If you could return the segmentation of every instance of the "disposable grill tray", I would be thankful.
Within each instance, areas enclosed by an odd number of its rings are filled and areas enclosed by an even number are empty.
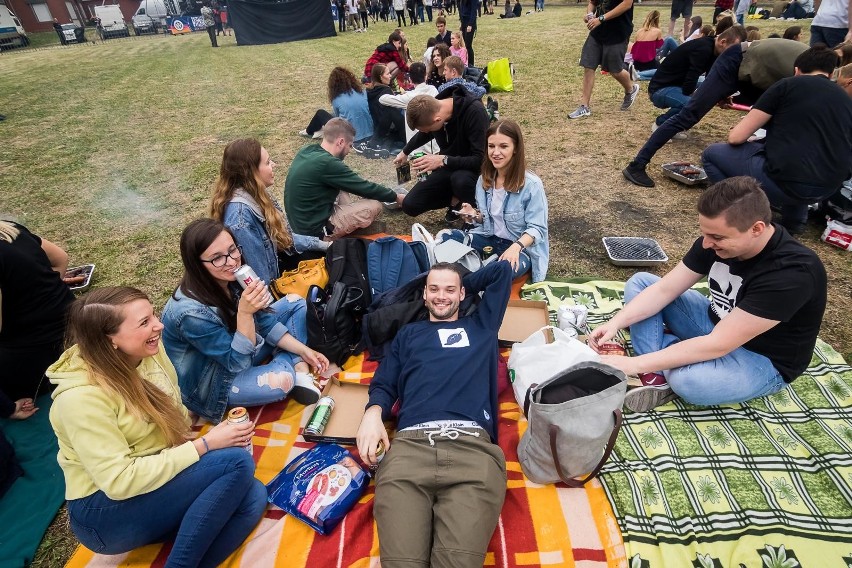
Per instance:
[[[658,243],[653,238],[629,237],[603,237],[602,241],[611,262],[618,266],[650,266],[664,263],[668,261],[668,257]]]

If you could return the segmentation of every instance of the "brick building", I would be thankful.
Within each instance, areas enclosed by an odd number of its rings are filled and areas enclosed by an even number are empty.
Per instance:
[[[115,4],[119,5],[125,20],[130,21],[140,4],[140,0],[86,0],[0,0],[0,3],[4,4],[17,15],[26,32],[52,31],[53,27],[53,21],[55,17],[60,23],[67,23],[71,22],[85,25],[94,14],[94,6],[104,4]]]

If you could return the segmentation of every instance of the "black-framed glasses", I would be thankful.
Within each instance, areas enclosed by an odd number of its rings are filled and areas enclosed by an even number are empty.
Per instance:
[[[211,259],[207,260],[201,259],[201,262],[209,263],[213,266],[219,268],[225,266],[227,262],[227,258],[230,258],[234,260],[239,260],[242,255],[242,246],[236,245],[231,247],[226,254],[218,255]]]

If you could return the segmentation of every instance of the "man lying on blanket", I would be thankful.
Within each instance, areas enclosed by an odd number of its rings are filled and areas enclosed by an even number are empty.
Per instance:
[[[398,568],[416,566],[481,568],[504,501],[506,485],[505,456],[496,442],[497,423],[497,335],[510,295],[512,268],[506,260],[490,264],[468,277],[468,293],[485,292],[474,314],[459,319],[458,308],[466,293],[457,266],[445,263],[435,264],[428,274],[423,294],[430,320],[406,324],[394,339],[389,354],[383,359],[370,384],[368,405],[357,435],[359,455],[369,464],[377,465],[376,451],[380,442],[389,450],[377,471],[374,506],[382,568]],[[391,447],[383,422],[397,399],[400,403],[396,436]]]
[[[644,272],[632,276],[625,286],[625,308],[591,333],[589,344],[596,350],[628,325],[636,357],[602,356],[602,361],[629,374],[638,374],[643,386],[628,391],[625,406],[642,413],[679,396],[692,404],[711,405],[740,402],[779,391],[803,372],[810,361],[826,304],[827,289],[825,268],[815,253],[791,237],[782,226],[772,223],[769,201],[754,178],[733,176],[708,188],[697,201],[701,234],[678,266],[661,278]],[[706,275],[709,281],[710,299],[690,288]]]

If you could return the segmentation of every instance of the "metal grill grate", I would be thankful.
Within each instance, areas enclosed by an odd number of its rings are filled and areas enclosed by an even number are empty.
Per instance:
[[[610,260],[615,264],[620,264],[637,266],[663,263],[669,261],[667,256],[656,240],[650,238],[630,237],[604,237],[603,242]]]

